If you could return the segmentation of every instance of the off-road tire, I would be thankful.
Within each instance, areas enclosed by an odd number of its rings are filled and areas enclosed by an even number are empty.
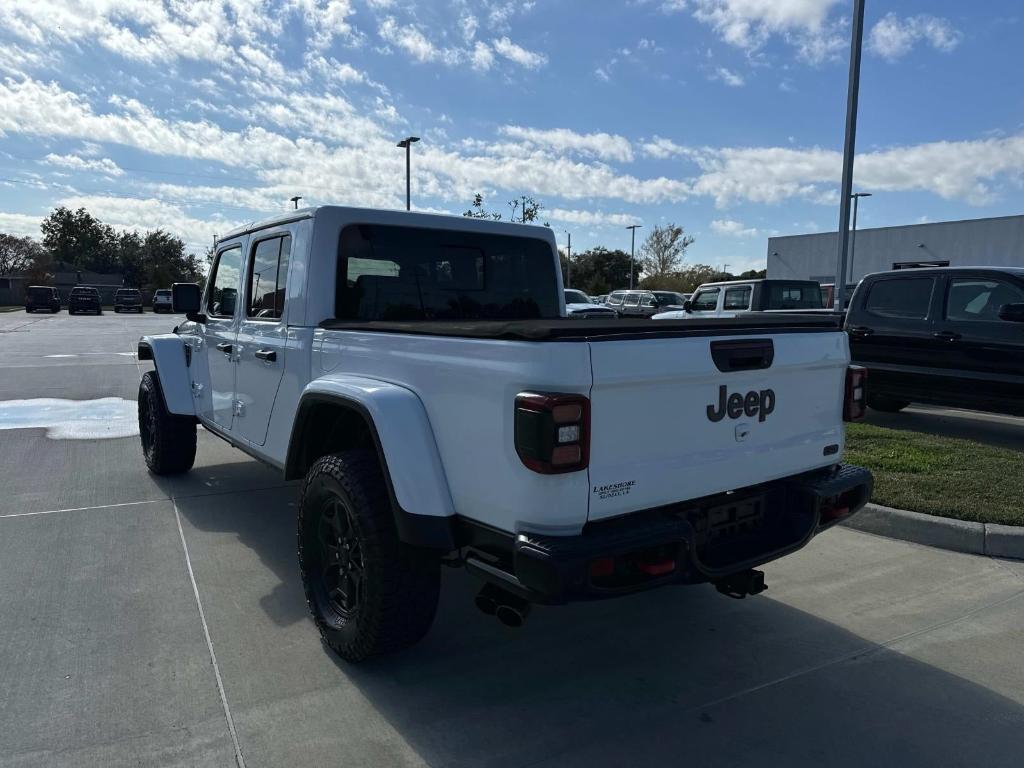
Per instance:
[[[881,412],[890,413],[896,413],[901,411],[905,408],[910,405],[910,401],[902,400],[882,395],[869,395],[867,401],[868,406],[873,409]]]
[[[315,462],[305,477],[298,512],[298,557],[307,603],[324,643],[348,662],[358,662],[373,656],[400,650],[417,643],[428,632],[436,612],[440,583],[440,553],[411,546],[399,539],[380,464],[374,452],[354,450],[325,456]],[[322,538],[339,512],[343,511],[362,566],[353,610],[339,611],[331,599],[329,582],[337,580],[337,566],[331,566]]]
[[[157,372],[151,371],[144,374],[140,383],[138,399],[138,411],[140,435],[144,458],[150,471],[158,475],[171,475],[186,472],[193,466],[197,447],[197,430],[194,418],[172,414],[167,410]]]

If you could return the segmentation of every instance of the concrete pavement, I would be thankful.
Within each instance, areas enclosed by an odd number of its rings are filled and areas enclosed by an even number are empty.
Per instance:
[[[728,600],[707,586],[664,590],[615,601],[535,609],[523,630],[508,630],[472,607],[475,585],[463,572],[445,571],[438,621],[426,639],[408,652],[351,668],[325,651],[307,614],[294,558],[296,487],[201,430],[197,468],[183,478],[156,480],[145,471],[136,438],[78,441],[50,439],[43,429],[0,430],[0,751],[0,766],[236,765],[257,766],[444,766],[829,765],[848,766],[1019,765],[1024,736],[1024,564],[925,548],[849,530],[831,530],[796,555],[766,567],[769,592],[743,601]],[[141,365],[124,355],[140,334],[174,325],[168,316],[32,316],[0,314],[0,399],[134,397]]]

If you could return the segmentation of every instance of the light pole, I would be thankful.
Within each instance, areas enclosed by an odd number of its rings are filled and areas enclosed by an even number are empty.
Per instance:
[[[567,235],[567,245],[566,260],[567,264],[566,275],[566,287],[571,287],[571,232],[564,230]]]
[[[870,197],[873,193],[854,193],[852,196],[854,204],[853,207],[853,220],[849,251],[849,280],[853,282],[855,250],[855,243],[857,227],[857,219],[859,199],[863,197]]]
[[[849,239],[850,206],[855,147],[863,32],[864,6],[865,0],[854,0],[847,108],[840,204],[840,218],[838,230],[838,265],[834,297],[836,312],[842,312],[844,307]]]
[[[631,252],[629,288],[632,290],[634,286],[634,281],[635,237],[635,230],[643,225],[634,224],[636,225],[628,225],[626,228],[631,230]]]
[[[419,137],[409,136],[397,143],[397,147],[405,149],[406,153],[406,210],[411,211],[411,175],[410,171],[411,153],[411,144],[420,141]]]
[[[294,207],[297,211],[298,206],[298,202],[303,198],[300,196],[294,196],[288,201],[293,202]]]

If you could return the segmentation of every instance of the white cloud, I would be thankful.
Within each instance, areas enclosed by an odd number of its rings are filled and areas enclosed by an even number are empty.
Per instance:
[[[96,171],[108,176],[116,177],[124,175],[124,171],[109,158],[89,159],[73,154],[65,155],[59,155],[51,153],[44,158],[44,162],[50,165],[82,171]]]
[[[603,67],[599,67],[594,70],[595,76],[599,79],[604,82],[609,82],[611,78],[609,73]]]
[[[511,125],[500,127],[501,134],[534,146],[548,147],[558,152],[575,152],[598,157],[602,159],[629,162],[633,160],[633,152],[629,141],[622,136],[603,133],[582,134],[563,128],[545,130]]]
[[[497,53],[507,59],[528,69],[537,69],[547,64],[547,57],[543,54],[530,51],[514,43],[507,36],[492,41],[492,46]]]
[[[444,52],[436,47],[419,29],[411,25],[401,25],[392,17],[388,17],[380,24],[379,33],[382,39],[404,50],[418,61],[423,62],[440,60],[445,58]]]
[[[690,149],[679,145],[669,139],[663,137],[656,136],[641,145],[641,151],[646,155],[658,159],[665,159],[678,156],[686,156],[692,153]]]
[[[840,0],[695,0],[694,18],[712,27],[725,42],[747,51],[756,51],[773,35],[779,35],[795,46],[801,57],[815,63],[832,54],[843,42],[827,22],[830,11]]]
[[[490,47],[484,42],[476,41],[473,52],[471,56],[471,63],[474,69],[481,72],[485,72],[489,70],[494,62],[494,54]]]
[[[549,211],[544,211],[542,218],[548,218],[554,221],[585,226],[598,226],[602,225],[627,226],[637,223],[641,220],[631,214],[617,213],[605,213],[600,211],[580,210],[568,210],[560,208],[556,208]]]
[[[728,219],[716,219],[711,221],[710,226],[713,231],[721,235],[743,239],[755,237],[759,234],[759,230],[752,227],[746,227],[739,221]]]
[[[738,73],[732,71],[725,67],[719,67],[715,70],[713,79],[717,79],[731,87],[742,87],[745,83],[744,78]]]
[[[963,36],[945,19],[923,14],[900,19],[895,13],[890,12],[873,26],[869,36],[868,47],[874,53],[888,60],[895,60],[909,53],[917,42],[923,42],[942,52],[950,52],[958,46]]]
[[[39,216],[17,213],[0,212],[0,232],[21,236],[30,236],[38,239],[41,235],[40,228],[42,217]]]

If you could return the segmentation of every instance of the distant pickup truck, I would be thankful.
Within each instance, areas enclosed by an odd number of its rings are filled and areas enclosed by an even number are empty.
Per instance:
[[[531,604],[612,597],[671,584],[708,582],[738,598],[764,589],[760,565],[802,548],[812,537],[859,510],[872,492],[869,472],[843,464],[844,421],[861,417],[864,406],[862,373],[850,366],[846,337],[833,317],[755,313],[742,319],[670,322],[567,318],[554,235],[547,228],[442,216],[321,206],[234,230],[219,241],[204,294],[192,283],[173,286],[173,308],[189,318],[172,333],[142,337],[138,355],[156,364],[141,380],[138,402],[141,442],[146,464],[156,475],[186,472],[195,462],[197,424],[292,479],[303,479],[298,512],[298,558],[308,604],[325,643],[350,662],[407,646],[426,634],[435,614],[442,565],[464,567],[484,582],[475,603],[507,625],[522,624]],[[643,440],[622,440],[643,425]]]
[[[820,283],[812,281],[769,279],[749,280],[706,283],[697,288],[681,310],[658,313],[653,318],[660,320],[672,319],[709,318],[717,317],[721,318],[734,317],[741,313],[770,311],[793,312],[822,311],[823,303]]]

